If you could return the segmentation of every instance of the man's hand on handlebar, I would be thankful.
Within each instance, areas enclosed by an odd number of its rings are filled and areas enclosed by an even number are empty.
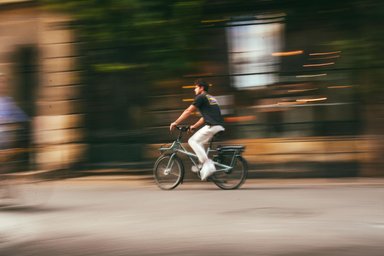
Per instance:
[[[196,128],[192,125],[191,125],[188,130],[188,133],[192,133],[191,134],[195,132]]]
[[[175,126],[176,128],[178,124],[175,122],[174,122],[170,124],[170,131],[174,130]]]

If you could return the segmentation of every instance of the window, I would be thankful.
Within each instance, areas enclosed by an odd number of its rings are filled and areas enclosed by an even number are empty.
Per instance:
[[[275,72],[278,70],[278,63],[279,59],[271,54],[281,50],[282,41],[283,23],[262,23],[251,21],[237,21],[228,23],[227,34],[229,57],[230,74],[232,78],[232,85],[239,89],[246,89],[263,86],[277,82],[279,78]]]

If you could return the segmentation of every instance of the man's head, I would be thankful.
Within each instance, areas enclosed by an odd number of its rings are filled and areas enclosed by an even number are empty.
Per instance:
[[[208,92],[209,86],[209,84],[203,80],[201,79],[197,79],[199,80],[196,80],[194,84],[195,86],[195,94],[198,95],[204,92]]]

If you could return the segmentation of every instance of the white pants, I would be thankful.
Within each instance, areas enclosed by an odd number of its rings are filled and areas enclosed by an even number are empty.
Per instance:
[[[219,132],[225,130],[223,126],[219,125],[212,126],[206,125],[189,138],[188,142],[189,144],[196,154],[198,158],[200,163],[205,163],[208,159],[208,158],[204,144],[207,144],[214,135]]]

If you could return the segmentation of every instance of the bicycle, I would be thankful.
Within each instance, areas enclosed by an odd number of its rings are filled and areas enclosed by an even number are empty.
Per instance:
[[[163,146],[159,148],[161,154],[154,164],[154,179],[159,188],[166,190],[171,190],[175,188],[183,182],[185,170],[183,161],[181,159],[178,155],[186,155],[192,164],[196,168],[200,169],[197,156],[193,153],[186,150],[181,141],[183,134],[189,130],[189,126],[181,125],[176,127],[179,132],[178,137],[173,141],[169,147]],[[246,160],[242,157],[245,147],[241,145],[235,145],[219,146],[214,149],[211,147],[216,136],[208,143],[207,154],[214,154],[212,158],[217,171],[210,176],[207,180],[212,182],[220,188],[225,190],[236,189],[240,187],[246,180],[248,172],[248,165]],[[199,172],[197,172],[198,177],[200,178]]]
[[[42,204],[50,197],[52,182],[48,183],[49,179],[44,176],[46,172],[37,170],[35,163],[35,155],[34,148],[31,144],[23,143],[27,135],[25,131],[20,128],[16,128],[12,126],[10,127],[7,135],[9,139],[5,147],[0,147],[0,208],[19,207],[34,207]],[[3,124],[0,128],[4,131],[6,127]]]

